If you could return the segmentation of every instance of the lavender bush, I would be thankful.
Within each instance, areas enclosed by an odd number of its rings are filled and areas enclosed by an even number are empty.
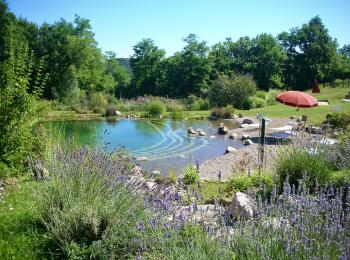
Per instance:
[[[198,182],[198,189],[190,189],[179,180],[178,184],[153,189],[145,188],[146,179],[130,175],[129,162],[119,156],[82,148],[77,148],[67,152],[60,149],[55,153],[48,168],[51,174],[51,179],[44,190],[39,190],[38,194],[41,201],[42,221],[65,255],[74,258],[121,259],[130,258],[145,259],[234,259],[261,258],[265,259],[276,258],[292,259],[307,258],[350,258],[350,225],[349,210],[350,196],[344,189],[324,188],[316,185],[311,195],[306,184],[306,177],[302,178],[297,188],[289,185],[289,181],[285,180],[283,193],[279,195],[274,187],[268,200],[263,199],[257,194],[250,194],[254,208],[254,216],[250,218],[241,218],[232,204],[222,205],[216,200],[211,204],[205,204],[205,199],[201,193],[201,184]]]

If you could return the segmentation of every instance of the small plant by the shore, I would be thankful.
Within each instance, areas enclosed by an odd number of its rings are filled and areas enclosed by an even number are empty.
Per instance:
[[[199,179],[199,176],[195,167],[191,166],[189,166],[185,168],[184,173],[183,182],[188,185],[196,183]]]

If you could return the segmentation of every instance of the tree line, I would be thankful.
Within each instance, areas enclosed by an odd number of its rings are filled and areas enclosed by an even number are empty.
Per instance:
[[[183,39],[185,47],[167,58],[165,51],[157,46],[152,39],[144,39],[132,46],[134,52],[130,59],[131,73],[119,63],[114,52],[103,53],[98,47],[89,20],[76,16],[72,23],[62,19],[52,24],[45,23],[39,26],[24,19],[15,17],[9,10],[5,1],[0,0],[0,61],[5,62],[15,42],[27,46],[33,58],[33,71],[39,71],[45,80],[42,97],[46,99],[55,99],[64,103],[70,103],[77,99],[83,99],[96,92],[103,92],[120,97],[129,98],[142,95],[166,96],[178,98],[190,95],[206,96],[210,85],[221,77],[231,77],[238,74],[248,74],[252,76],[259,89],[281,88],[302,90],[311,88],[314,80],[323,83],[339,79],[350,78],[350,44],[340,48],[335,40],[330,36],[320,17],[316,16],[299,28],[294,28],[287,32],[280,33],[277,37],[264,33],[252,38],[245,36],[235,41],[229,38],[212,46],[201,40],[193,33]]]

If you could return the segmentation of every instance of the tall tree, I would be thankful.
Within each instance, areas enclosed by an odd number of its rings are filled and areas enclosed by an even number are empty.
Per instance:
[[[325,80],[331,71],[332,64],[336,56],[336,42],[329,36],[328,31],[325,27],[320,18],[316,16],[300,28],[294,28],[289,33],[285,32],[281,33],[278,37],[288,56],[288,61],[285,68],[285,79],[288,86],[294,89],[304,89],[311,88],[312,84],[315,79],[321,82]]]
[[[127,89],[129,82],[130,84],[131,76],[127,71],[124,66],[120,65],[118,61],[114,52],[108,52],[106,53],[107,65],[107,73],[111,75],[112,75],[113,79],[114,79],[115,85],[114,87],[116,96],[120,97],[125,96],[126,93],[127,95]]]
[[[131,90],[132,94],[140,95],[149,94],[154,95],[158,95],[162,93],[164,74],[164,70],[162,67],[162,63],[165,56],[165,51],[157,47],[152,39],[144,39],[139,42],[133,47],[134,53],[130,60],[130,65],[132,69],[134,77],[133,76],[132,85],[133,89]]]
[[[286,59],[286,55],[284,51],[273,36],[268,34],[261,34],[252,40],[252,46],[251,51],[250,58],[252,65],[252,72],[259,88],[267,90],[270,88],[278,88],[282,87],[282,70],[284,63]]]
[[[217,44],[213,46],[209,55],[212,62],[213,71],[212,75],[214,79],[220,74],[224,74],[230,76],[236,73],[246,74],[247,73],[251,73],[252,65],[251,56],[252,40],[247,36],[245,37],[241,37],[235,42],[230,38],[228,38],[222,43]]]
[[[199,41],[195,34],[191,34],[184,39],[186,45],[180,53],[175,53],[175,55],[169,59],[168,66],[168,85],[171,90],[172,95],[178,97],[184,97],[190,95],[190,94],[201,95],[207,90],[209,77],[211,70],[211,66],[208,57],[208,53],[209,49],[205,41]]]

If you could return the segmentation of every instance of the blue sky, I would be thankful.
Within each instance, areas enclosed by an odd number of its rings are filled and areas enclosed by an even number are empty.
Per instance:
[[[44,22],[52,23],[62,18],[72,22],[75,14],[90,20],[95,37],[103,51],[111,50],[117,53],[117,57],[129,57],[133,52],[131,47],[144,38],[152,38],[159,47],[165,49],[168,56],[181,49],[184,45],[182,38],[193,32],[210,45],[223,41],[226,37],[230,37],[234,40],[246,35],[253,37],[262,32],[270,33],[275,36],[279,33],[301,25],[315,16],[319,15],[328,29],[331,36],[337,38],[339,45],[350,44],[350,0],[273,0],[160,0],[8,0],[10,10],[18,16],[22,16],[33,22],[40,24]]]

